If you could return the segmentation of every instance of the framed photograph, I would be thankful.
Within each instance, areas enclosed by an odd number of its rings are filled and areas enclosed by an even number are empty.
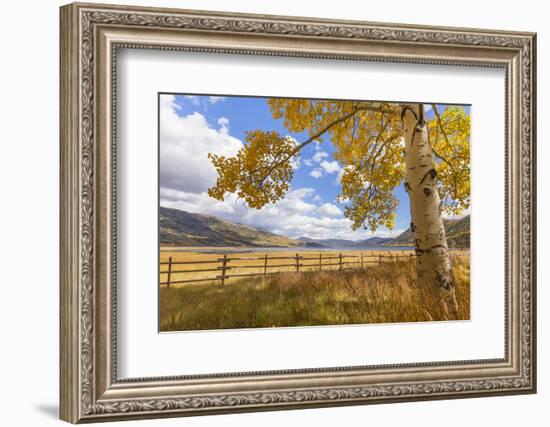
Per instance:
[[[61,7],[61,347],[60,352],[61,418],[71,423],[298,408],[529,393],[536,392],[535,120],[536,56],[535,34],[528,33],[88,4],[73,4]]]

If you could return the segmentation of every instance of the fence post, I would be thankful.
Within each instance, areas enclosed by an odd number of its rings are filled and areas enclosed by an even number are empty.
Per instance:
[[[381,264],[382,262],[382,254],[379,254],[378,257],[378,263]]]
[[[224,256],[222,260],[222,270],[221,281],[221,285],[224,286],[225,282],[226,274],[227,258],[227,254],[224,254]]]
[[[396,256],[396,262],[400,261],[399,260],[399,253],[397,253]]]
[[[299,272],[299,255],[300,254],[296,253],[296,258],[295,256],[296,264],[296,272]]]
[[[265,254],[264,265],[264,276],[268,275],[267,274],[267,270],[268,258],[268,254]]]
[[[319,256],[319,271],[322,271],[322,253],[320,253]]]
[[[170,255],[169,260],[168,266],[167,283],[167,289],[169,289],[170,285],[171,278],[172,262],[172,258]]]
[[[342,254],[341,252],[339,255],[339,269],[341,270],[343,269]]]
[[[412,253],[409,253],[409,262],[412,262]]]
[[[361,268],[362,270],[364,266],[363,259],[363,253],[360,254],[361,258]]]

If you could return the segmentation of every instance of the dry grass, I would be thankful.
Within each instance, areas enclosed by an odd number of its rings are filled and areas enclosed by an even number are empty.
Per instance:
[[[415,262],[394,262],[374,265],[364,269],[352,269],[341,271],[306,272],[298,274],[285,272],[269,277],[256,277],[238,281],[234,278],[231,285],[197,285],[166,288],[162,287],[160,291],[160,327],[162,331],[271,327],[407,322],[445,320],[438,298],[431,290],[422,289],[415,281]],[[453,259],[453,270],[457,287],[457,298],[459,305],[459,319],[470,319],[470,269],[469,256]]]

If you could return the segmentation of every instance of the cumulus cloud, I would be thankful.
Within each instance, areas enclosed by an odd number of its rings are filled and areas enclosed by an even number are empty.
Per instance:
[[[332,203],[317,204],[323,199],[313,188],[293,188],[280,200],[275,204],[270,204],[259,210],[246,207],[243,201],[233,194],[229,194],[223,202],[210,198],[205,191],[216,182],[217,174],[207,156],[209,152],[232,157],[244,146],[240,140],[231,136],[229,131],[230,121],[227,117],[218,117],[215,123],[209,123],[205,116],[198,112],[182,116],[177,115],[178,109],[174,96],[162,95],[160,101],[160,205],[195,213],[208,214],[231,221],[248,225],[290,237],[294,237],[362,239],[372,235],[364,230],[354,232],[351,228],[351,221],[344,217],[340,208]],[[310,172],[320,176],[337,173],[341,169],[336,162],[325,161],[326,156],[321,155],[318,167]]]
[[[325,203],[318,208],[319,213],[320,213],[325,216],[332,217],[339,217],[343,215],[343,212],[336,205],[329,203]]]
[[[317,168],[313,170],[309,173],[309,177],[310,176],[317,179],[321,178],[323,175],[323,171],[320,169]]]
[[[209,96],[208,99],[209,103],[212,104],[216,104],[216,103],[225,101],[226,97],[216,96]]]
[[[342,178],[344,174],[345,170],[343,168],[339,170],[335,179],[334,183],[338,185],[341,184]]]
[[[229,126],[229,119],[226,119],[228,118],[221,116],[223,117],[218,118],[217,123],[223,128],[228,128]]]
[[[471,214],[471,207],[466,208],[468,209],[464,209],[461,213],[457,215],[457,214],[450,213],[443,211],[441,215],[443,219],[461,219],[465,217],[466,216]]]
[[[290,162],[291,166],[294,170],[296,170],[300,168],[300,162],[301,164],[300,157],[298,156],[296,156],[292,158]],[[285,138],[286,139],[294,144],[294,145],[298,145],[299,144],[297,140],[293,137],[289,135],[286,135]]]
[[[284,210],[293,212],[298,213],[305,213],[314,211],[316,209],[316,205],[303,200],[313,195],[315,191],[313,188],[301,188],[299,189],[288,192],[285,197],[277,203],[277,206]]]
[[[311,160],[314,162],[318,163],[322,161],[323,158],[325,158],[329,157],[328,153],[324,151],[317,151],[314,155]]]
[[[192,95],[185,95],[184,98],[190,101],[193,105],[198,106],[200,105],[200,100],[198,96]],[[162,95],[161,97],[171,98],[173,99],[175,98],[174,95]]]
[[[165,189],[161,189],[161,206],[183,210],[190,212],[213,215],[220,218],[266,230],[277,234],[295,238],[302,236],[319,239],[334,238],[350,239],[355,240],[371,237],[373,235],[365,230],[353,231],[351,227],[352,223],[349,219],[343,217],[342,211],[334,204],[326,203],[318,207],[309,201],[316,198],[315,190],[310,188],[299,188],[288,192],[284,198],[275,204],[270,204],[259,210],[246,207],[235,195],[231,194],[223,201],[212,200],[206,193],[197,194]],[[395,236],[404,230],[397,230],[390,234]],[[377,233],[377,235],[389,235],[389,233]]]
[[[329,161],[323,160],[320,164],[321,168],[328,174],[332,174],[337,173],[341,170],[341,168],[337,162],[338,161],[327,162]]]
[[[207,156],[210,152],[226,156],[234,156],[243,145],[240,140],[229,135],[228,128],[229,120],[222,117],[217,122],[222,127],[218,130],[213,129],[202,114],[197,112],[181,117],[176,112],[177,106],[174,95],[162,95],[160,105],[160,187],[193,193],[199,193],[204,191],[215,183],[217,175],[215,170]]]

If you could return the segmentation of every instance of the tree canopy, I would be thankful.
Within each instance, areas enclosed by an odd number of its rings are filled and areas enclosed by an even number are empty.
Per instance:
[[[275,203],[282,198],[289,189],[294,173],[293,165],[303,148],[314,141],[321,143],[331,143],[335,146],[334,158],[344,170],[341,181],[340,201],[346,202],[344,215],[351,220],[355,230],[361,227],[375,231],[380,225],[392,229],[394,225],[398,200],[392,192],[403,181],[405,174],[402,116],[403,108],[400,104],[372,102],[271,98],[267,101],[273,118],[283,120],[285,128],[292,133],[307,132],[308,138],[302,143],[275,131],[256,129],[246,133],[246,143],[235,157],[226,157],[210,153],[209,157],[218,173],[217,183],[207,193],[215,199],[223,200],[227,193],[235,193],[251,207],[259,209],[269,203]],[[436,161],[438,188],[442,202],[442,211],[451,214],[459,214],[470,205],[470,117],[464,107],[457,106],[447,107],[441,114],[433,104],[434,118],[427,123],[429,139]]]

